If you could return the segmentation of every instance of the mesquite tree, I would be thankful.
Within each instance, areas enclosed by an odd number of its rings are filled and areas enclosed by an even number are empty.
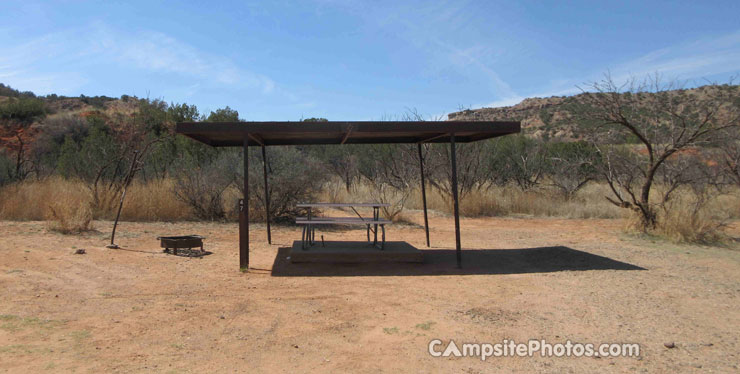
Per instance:
[[[569,200],[573,198],[576,193],[597,177],[598,158],[598,154],[595,147],[592,144],[582,141],[576,142],[562,142],[549,144],[547,147],[547,156],[545,162],[548,176],[549,184],[557,189],[565,199]]]
[[[663,195],[657,202],[651,201],[651,192],[660,173],[673,173],[670,179],[677,184],[686,179],[674,174],[692,170],[665,166],[679,159],[679,155],[716,143],[722,132],[738,126],[740,111],[736,101],[740,92],[736,86],[712,84],[693,91],[682,90],[675,82],[663,84],[658,76],[650,77],[642,81],[631,80],[623,85],[617,85],[608,74],[604,80],[591,84],[583,97],[584,111],[583,115],[603,126],[605,132],[598,132],[593,140],[603,157],[602,173],[613,194],[608,200],[618,206],[633,210],[640,215],[642,229],[648,231],[656,226],[657,205],[663,204],[671,195]],[[670,192],[674,191],[679,187],[671,185]]]
[[[418,160],[416,154],[416,147],[405,144],[398,145],[382,144],[364,145],[359,149],[364,156],[359,165],[359,173],[368,184],[371,189],[372,197],[378,202],[391,204],[382,208],[384,216],[389,219],[393,219],[401,213],[414,188],[419,182]]]

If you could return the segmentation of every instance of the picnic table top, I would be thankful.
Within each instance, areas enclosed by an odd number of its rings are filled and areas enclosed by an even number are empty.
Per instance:
[[[321,224],[340,224],[351,225],[355,224],[360,225],[375,225],[392,224],[392,221],[385,219],[379,219],[375,220],[371,219],[341,219],[341,217],[332,217],[328,218],[324,217],[317,217],[314,219],[309,220],[307,219],[296,219],[296,224],[310,225]]]
[[[387,207],[391,205],[387,203],[302,203],[300,204],[296,204],[296,207],[303,207],[301,208],[310,207]]]

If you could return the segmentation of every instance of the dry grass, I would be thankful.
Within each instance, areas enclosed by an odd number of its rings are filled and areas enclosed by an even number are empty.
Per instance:
[[[554,191],[544,189],[529,191],[522,191],[513,187],[496,187],[486,190],[474,191],[460,199],[460,210],[462,215],[470,217],[524,215],[541,217],[546,216],[574,218],[620,218],[624,215],[620,209],[611,204],[604,198],[609,192],[605,185],[591,185],[582,190],[572,200],[566,200]],[[365,185],[357,185],[349,193],[341,182],[328,183],[319,197],[321,201],[344,202],[361,202],[373,200],[372,189]],[[452,202],[433,188],[427,188],[427,209],[445,214],[452,214]],[[422,209],[421,190],[416,187],[405,201],[404,209]],[[397,216],[399,220],[403,221],[403,212]]]
[[[145,184],[141,182],[135,182],[129,187],[123,209],[121,215],[121,219],[127,221],[178,221],[189,220],[193,218],[190,208],[184,203],[176,198],[173,192],[174,186],[173,180],[155,180]],[[115,218],[115,210],[106,213],[108,219]]]
[[[555,191],[544,189],[525,191],[512,187],[494,187],[490,189],[472,192],[460,200],[460,210],[462,215],[471,217],[490,216],[502,216],[521,215],[541,217],[594,218],[619,218],[623,216],[620,209],[607,202],[604,198],[606,191],[605,186],[593,185],[581,191],[572,200],[567,200]],[[452,211],[451,202],[436,191],[428,191],[428,203],[431,208],[448,213]],[[413,201],[420,201],[416,205],[421,206],[420,197]]]
[[[460,200],[461,215],[469,217],[496,216],[517,216],[583,218],[626,218],[626,231],[638,232],[638,219],[627,210],[616,207],[604,198],[612,193],[605,184],[590,184],[580,191],[569,201],[556,191],[545,189],[522,191],[514,187],[495,187],[487,190],[473,191]],[[691,191],[681,191],[674,196],[669,208],[659,216],[658,227],[651,233],[674,242],[685,242],[715,244],[723,242],[727,237],[723,234],[724,223],[731,219],[740,218],[740,196],[736,193],[717,196],[709,199],[709,203],[697,205],[697,198]],[[327,185],[319,199],[323,201],[344,202],[359,202],[373,200],[369,186],[359,185],[348,192],[340,182],[334,182]],[[433,189],[427,189],[427,203],[430,211],[445,214],[452,214],[452,201]],[[420,189],[415,189],[406,200],[405,209],[422,209]],[[408,221],[403,212],[393,217],[394,221],[403,222]],[[656,188],[655,194],[660,193],[660,188]]]
[[[685,206],[678,206],[671,210],[659,220],[656,233],[672,241],[677,242],[716,244],[725,242],[727,238],[723,232],[724,222],[716,219],[705,209],[695,211]]]
[[[736,217],[738,202],[736,195],[724,195],[721,199],[715,198],[707,201],[689,191],[680,191],[672,199],[667,207],[658,217],[658,225],[656,229],[657,234],[672,241],[678,242],[716,244],[725,242],[727,238],[723,231],[726,223],[729,219]]]
[[[92,224],[93,216],[91,205],[89,203],[77,204],[71,204],[62,200],[58,200],[49,204],[46,217],[47,221],[47,226],[49,230],[60,232],[64,234],[76,234],[93,230]]]
[[[628,228],[634,221],[626,210],[615,207],[604,199],[611,193],[605,185],[591,184],[579,192],[569,201],[555,191],[546,189],[522,191],[514,187],[495,187],[487,190],[473,191],[460,200],[461,215],[469,217],[494,216],[517,216],[583,218],[627,218]],[[31,181],[6,186],[0,189],[0,220],[51,220],[50,228],[64,232],[88,231],[91,219],[113,219],[117,205],[95,210],[91,203],[91,193],[82,182],[55,178],[39,181]],[[676,195],[670,208],[659,216],[659,223],[654,233],[675,242],[693,242],[714,243],[723,241],[723,223],[740,217],[740,195],[735,193],[718,196],[697,210],[696,199],[690,191],[682,191]],[[175,198],[173,180],[136,182],[130,186],[121,216],[123,221],[180,221],[194,219],[193,213],[187,205]],[[378,200],[377,191],[361,183],[348,192],[341,182],[335,181],[327,184],[319,195],[314,198],[318,201],[337,202],[365,202]],[[382,199],[394,205],[385,215],[400,223],[411,223],[401,208],[408,210],[422,209],[421,190],[417,188],[406,194],[384,192]],[[452,214],[452,202],[431,187],[427,191],[428,206],[432,214]],[[237,220],[236,202],[240,194],[236,188],[230,188],[224,195],[224,203],[229,220]],[[263,215],[252,203],[249,216],[260,221]]]
[[[715,196],[698,196],[689,189],[682,189],[676,191],[663,209],[658,209],[656,227],[647,234],[663,238],[676,243],[697,243],[713,245],[720,244],[726,244],[729,238],[724,231],[730,221],[739,218],[740,195],[736,192]],[[625,231],[640,235],[646,234],[642,226],[640,214],[636,212],[627,212],[625,222]],[[652,192],[657,196],[661,191],[660,185]]]
[[[0,189],[0,219],[9,220],[45,220],[50,218],[51,209],[62,215],[66,215],[70,212],[61,206],[80,207],[85,207],[90,210],[94,219],[111,219],[115,217],[118,199],[114,198],[116,204],[100,209],[96,209],[92,205],[92,196],[90,191],[83,182],[54,177],[39,181],[27,181],[23,183],[5,186]],[[127,221],[179,221],[191,218],[190,209],[184,204],[177,200],[172,192],[173,185],[172,181],[155,181],[144,184],[139,182],[134,183],[130,186],[122,212],[121,219]]]
[[[90,205],[91,197],[89,192],[82,183],[58,178],[50,178],[42,181],[28,181],[23,183],[4,186],[0,191],[0,219],[11,220],[44,220],[48,217],[50,205],[58,202],[72,206]]]

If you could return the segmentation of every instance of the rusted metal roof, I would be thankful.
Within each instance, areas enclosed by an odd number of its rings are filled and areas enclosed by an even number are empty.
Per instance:
[[[450,135],[454,133],[456,142],[471,142],[520,132],[520,123],[511,121],[443,121],[435,122],[413,121],[332,121],[328,122],[189,122],[177,123],[176,132],[215,147],[243,146],[244,137],[248,136],[250,146],[259,145],[273,146],[278,145],[358,144],[409,143],[446,143],[450,141]]]

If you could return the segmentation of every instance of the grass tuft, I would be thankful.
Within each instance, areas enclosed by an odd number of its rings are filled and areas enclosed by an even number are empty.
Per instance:
[[[55,201],[50,204],[48,208],[47,221],[48,230],[56,231],[65,234],[77,234],[93,230],[92,222],[93,218],[92,208],[89,203],[85,204],[77,205],[62,201]]]

